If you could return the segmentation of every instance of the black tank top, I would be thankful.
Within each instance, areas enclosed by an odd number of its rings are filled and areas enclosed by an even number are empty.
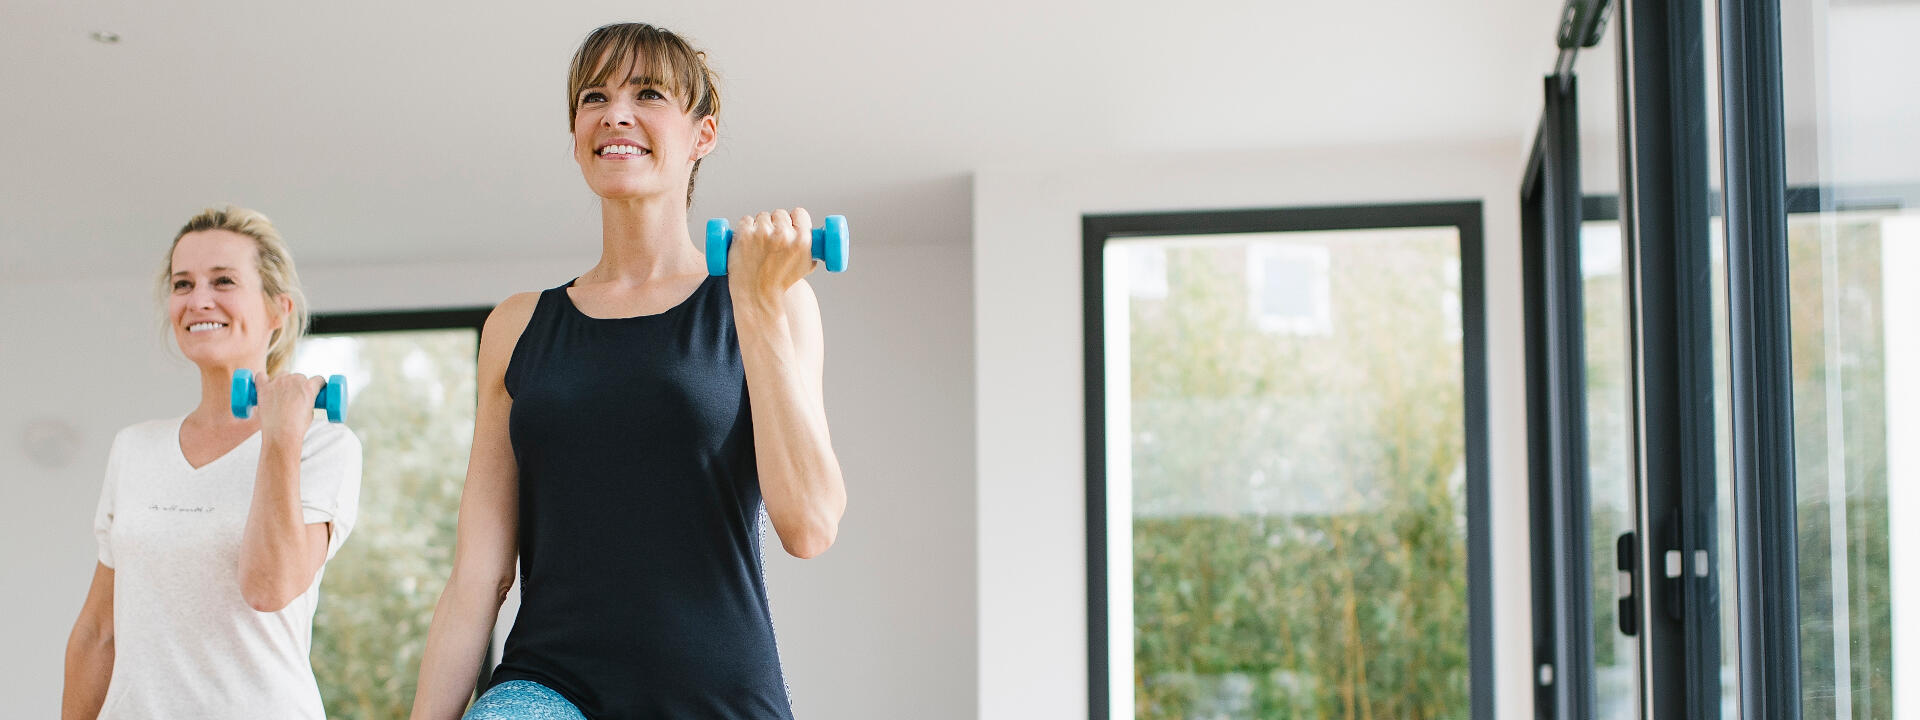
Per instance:
[[[635,718],[791,719],[791,712],[776,648],[762,571],[763,505],[757,477],[746,381],[725,277],[709,277],[683,303],[657,315],[597,320],[577,310],[563,286],[543,292],[513,352],[503,382],[513,401],[508,429],[519,468],[518,511],[522,603],[491,684],[530,679],[561,693],[593,720]]]

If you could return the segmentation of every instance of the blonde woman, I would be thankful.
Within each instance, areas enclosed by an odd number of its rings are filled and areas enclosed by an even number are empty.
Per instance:
[[[322,703],[309,661],[312,622],[324,566],[350,534],[356,517],[362,458],[359,440],[342,425],[313,421],[313,401],[324,380],[287,372],[306,322],[306,307],[289,252],[274,227],[258,212],[231,207],[200,213],[176,234],[160,279],[169,334],[200,373],[200,403],[185,416],[139,423],[120,431],[113,443],[94,526],[100,552],[92,583],[66,651],[63,718],[285,718],[324,720]],[[230,379],[238,368],[255,372],[260,406],[250,419],[236,419],[229,405]]]
[[[644,24],[618,24],[594,30],[574,55],[568,93],[575,159],[589,188],[601,198],[603,255],[595,266],[561,287],[512,296],[495,309],[482,330],[478,416],[459,519],[453,572],[434,613],[412,716],[429,720],[529,718],[791,719],[761,568],[763,517],[790,555],[812,558],[833,544],[846,501],[840,468],[829,441],[822,391],[823,345],[819,305],[803,277],[813,269],[806,211],[776,211],[740,220],[725,276],[712,277],[689,236],[687,212],[697,165],[716,146],[719,97],[704,55],[670,32]],[[469,710],[467,704],[504,594],[514,580],[517,559],[523,600],[492,682]]]

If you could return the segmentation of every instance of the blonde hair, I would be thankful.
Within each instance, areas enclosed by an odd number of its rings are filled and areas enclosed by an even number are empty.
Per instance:
[[[577,50],[571,63],[568,81],[568,126],[571,133],[577,116],[582,88],[603,85],[629,59],[633,59],[673,94],[683,98],[682,111],[689,112],[697,119],[720,115],[720,97],[715,73],[707,63],[707,53],[695,49],[685,40],[671,31],[644,23],[617,23],[603,26],[591,32]],[[694,185],[701,160],[695,160],[689,179],[687,202],[691,207]]]
[[[220,209],[209,208],[190,219],[176,234],[167,252],[156,289],[162,307],[171,293],[172,260],[174,251],[182,237],[191,233],[216,230],[231,232],[254,240],[256,264],[269,314],[277,312],[277,298],[286,297],[292,301],[292,310],[270,337],[266,371],[270,375],[280,375],[291,362],[295,348],[308,327],[308,306],[297,275],[291,253],[279,233],[266,216],[254,210],[229,205]],[[163,312],[163,324],[171,329],[171,322]]]

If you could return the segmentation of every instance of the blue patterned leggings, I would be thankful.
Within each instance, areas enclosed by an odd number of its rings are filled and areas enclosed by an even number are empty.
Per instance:
[[[462,720],[585,720],[584,715],[570,702],[554,690],[535,682],[524,680],[514,680],[497,685],[483,693],[464,715]]]

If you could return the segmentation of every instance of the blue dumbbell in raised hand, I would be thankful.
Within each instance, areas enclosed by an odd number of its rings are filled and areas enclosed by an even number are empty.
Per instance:
[[[325,410],[329,421],[336,423],[343,423],[347,402],[346,377],[337,374],[330,376],[315,398],[314,408]],[[232,412],[238,418],[245,419],[250,417],[254,406],[258,405],[258,391],[250,369],[238,369],[233,375],[230,398]]]
[[[828,272],[842,272],[846,268],[849,251],[849,232],[846,218],[842,215],[829,215],[824,220],[824,227],[811,229],[812,247],[811,254],[814,259],[823,261]],[[723,218],[715,218],[708,221],[706,254],[710,275],[718,276],[727,275],[727,254],[734,235],[727,220]]]

